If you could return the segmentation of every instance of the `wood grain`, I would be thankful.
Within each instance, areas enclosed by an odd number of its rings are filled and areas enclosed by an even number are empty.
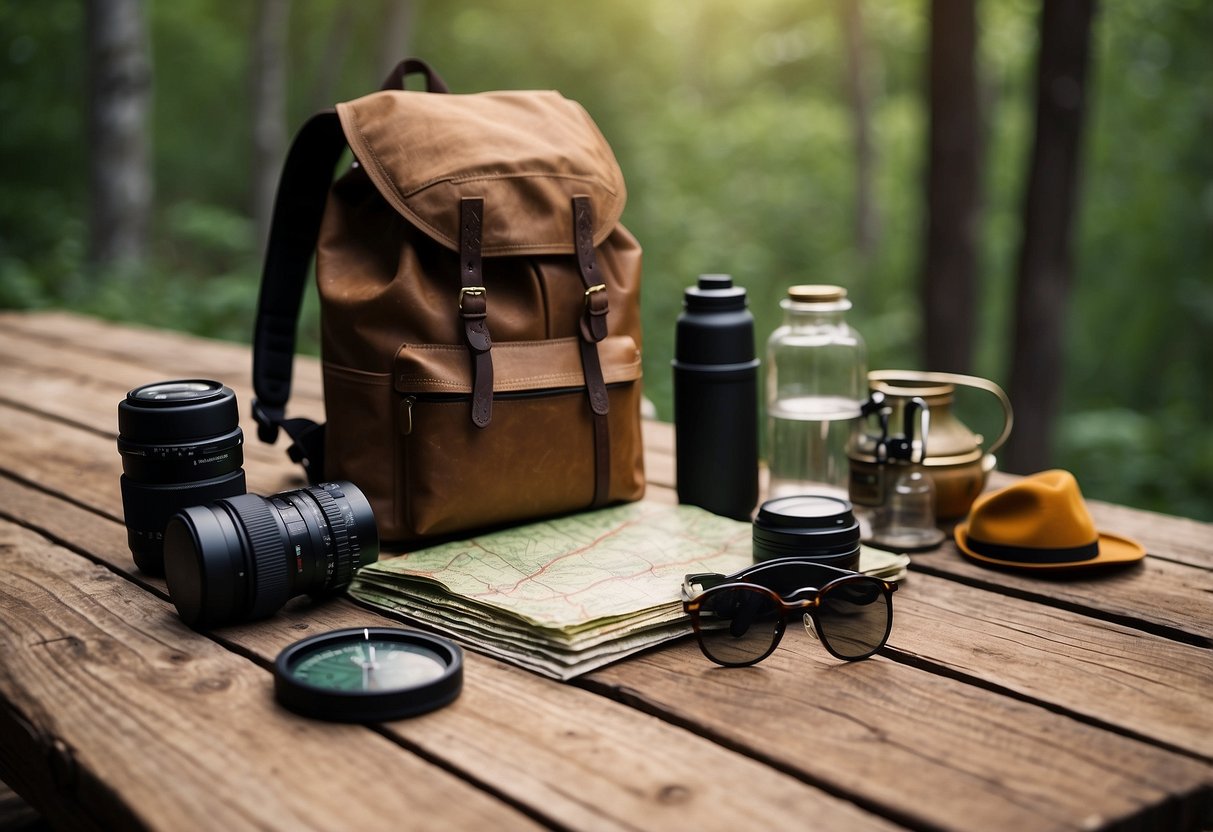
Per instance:
[[[754,800],[764,804],[764,818],[790,826],[813,816],[830,828],[887,829],[891,826],[849,804],[665,722],[589,692],[551,682],[483,656],[467,654],[464,692],[453,706],[422,719],[385,724],[383,733],[521,805],[529,805],[552,824],[573,828],[628,829],[688,825],[696,829],[737,829],[752,819]],[[36,527],[59,543],[86,551],[120,573],[132,568],[122,527],[113,521],[0,476],[0,514]],[[214,638],[267,666],[287,644],[318,631],[355,626],[399,626],[398,622],[341,600],[317,606],[300,600],[270,620],[216,631]],[[163,580],[139,578],[161,593]]]
[[[582,683],[684,725],[693,725],[721,741],[830,790],[852,794],[867,808],[894,816],[913,826],[958,830],[1098,828],[1117,820],[1128,828],[1197,828],[1210,809],[1211,769],[1205,764],[1072,720],[1047,709],[880,658],[845,664],[835,661],[801,631],[789,633],[777,651],[755,668],[719,669],[706,660],[693,643],[685,643],[593,672]]]
[[[1213,687],[1213,652],[1061,609],[987,592],[974,592],[972,588],[925,574],[914,574],[895,595],[896,621],[890,644],[903,659],[917,659],[916,665],[936,667],[980,684],[1012,692],[1150,742],[1163,744],[1213,762],[1213,710],[1208,699]]]
[[[549,682],[482,656],[470,655],[464,698],[432,718],[384,725],[384,743],[419,755],[547,823],[576,828],[738,828],[762,805],[764,823],[799,823],[818,815],[826,828],[879,827],[883,823],[865,810],[920,828],[1197,828],[1210,822],[1210,717],[1205,715],[1213,634],[1213,555],[1206,541],[1213,526],[1091,501],[1098,525],[1141,538],[1152,554],[1141,568],[1068,580],[1043,580],[976,567],[948,547],[916,558],[915,572],[900,594],[891,657],[841,667],[803,634],[790,632],[778,652],[752,671],[718,671],[687,642],[594,673],[581,689]],[[54,313],[0,315],[0,417],[0,469],[16,478],[0,477],[0,514],[42,531],[63,545],[108,565],[117,583],[163,612],[164,582],[134,573],[122,528],[113,420],[117,401],[133,384],[190,373],[234,381],[243,409],[250,400],[248,347]],[[297,602],[268,622],[218,631],[210,645],[260,673],[278,648],[308,632],[383,619],[346,601],[320,606]],[[670,425],[645,423],[649,495],[673,501],[673,433]],[[278,448],[249,449],[250,486],[263,494],[298,484],[298,474]],[[86,821],[70,807],[102,805],[123,816],[104,780],[76,774],[80,793],[59,818]],[[49,756],[36,735],[18,731],[0,752],[0,778],[22,754]],[[320,407],[319,366],[313,358],[296,361],[300,406]]]
[[[136,384],[167,378],[183,378],[194,374],[251,389],[252,358],[249,345],[204,338],[174,331],[144,327],[126,323],[120,324],[65,312],[52,311],[38,313],[0,312],[0,327],[12,334],[40,341],[57,349],[64,357],[85,355],[102,356],[144,364],[153,373],[150,378],[136,380]],[[292,398],[299,396],[301,401],[322,401],[322,390],[318,362],[313,358],[297,355],[296,372],[293,379]]]
[[[971,576],[975,585],[1024,595],[1040,601],[1113,619],[1121,623],[1202,645],[1213,644],[1213,572],[1149,558],[1141,567],[1107,576],[1059,582],[992,573],[964,562],[948,543],[938,551],[915,559],[915,567],[932,574]],[[0,470],[121,520],[121,497],[118,486],[122,463],[110,439],[0,403]],[[246,470],[250,491],[267,494],[299,485],[295,468],[285,459],[279,462],[249,466]]]
[[[0,687],[6,707],[0,717],[1,752],[22,793],[39,797],[38,806],[52,818],[110,828],[136,825],[168,829],[278,827],[305,829],[398,828],[402,818],[428,818],[433,826],[535,828],[530,819],[366,728],[308,722],[284,713],[273,704],[269,673],[183,626],[168,606],[113,573],[8,522],[0,522],[0,641],[5,657]],[[301,795],[328,795],[330,800],[301,799]],[[32,744],[42,753],[27,753]]]
[[[1061,576],[1027,574],[978,566],[962,557],[950,539],[935,551],[915,556],[912,565],[913,571],[963,582],[1035,602],[1081,612],[1101,619],[1142,629],[1202,647],[1213,647],[1213,571],[1160,558],[1148,557],[1139,564],[1103,571]]]
[[[1092,781],[1087,792],[1069,798],[1072,787],[1051,785],[1057,776],[1056,765],[1072,765],[1072,761],[1049,762],[1050,755],[1018,736],[1023,719],[1015,713],[1027,709],[1031,729],[1082,749],[1094,742],[1099,755],[1111,750],[1123,758],[1125,745],[1136,748],[1133,742],[1099,732],[1039,708],[1007,701],[990,693],[970,691],[964,684],[895,666],[884,670],[894,677],[882,683],[852,686],[845,674],[859,665],[840,667],[802,634],[793,631],[785,640],[785,645],[763,667],[783,664],[778,675],[784,687],[772,694],[783,715],[757,708],[753,714],[736,713],[750,701],[748,671],[741,671],[736,689],[730,676],[709,676],[714,691],[696,681],[714,670],[692,645],[675,646],[595,675],[596,684],[607,678],[606,692],[630,702],[635,695],[648,703],[653,685],[628,681],[621,685],[610,674],[626,674],[634,662],[646,667],[658,663],[666,668],[669,700],[696,709],[689,717],[681,710],[663,715],[694,730],[724,736],[728,745],[738,742],[726,733],[733,719],[747,733],[764,714],[776,724],[767,727],[772,734],[785,730],[789,709],[798,725],[839,718],[838,703],[847,703],[842,712],[846,721],[868,721],[868,730],[881,741],[856,742],[869,756],[859,757],[860,769],[873,771],[875,779],[905,780],[897,772],[903,767],[917,773],[900,796],[890,795],[888,786],[863,780],[841,783],[818,779],[832,758],[843,769],[856,751],[832,736],[805,740],[801,757],[779,761],[778,766],[795,777],[845,793],[876,811],[897,813],[896,802],[909,800],[928,772],[927,784],[951,789],[958,773],[943,765],[921,772],[922,762],[906,756],[904,749],[925,745],[942,754],[934,744],[955,743],[957,748],[981,748],[981,771],[958,775],[973,780],[951,797],[945,812],[976,824],[991,821],[984,808],[987,804],[1017,823],[1039,826],[1047,820],[1033,813],[1017,813],[999,803],[1016,800],[997,779],[987,783],[991,770],[1014,770],[1037,791],[1060,788],[1071,802],[1049,811],[1076,811],[1081,801],[1097,801],[1105,784]],[[583,772],[596,791],[613,795],[606,805],[634,810],[634,814],[651,814],[654,808],[635,796],[658,800],[651,789],[653,771],[628,760],[654,743],[628,748],[630,737],[646,737],[652,732],[590,700],[567,700],[570,690],[479,656],[468,656],[467,700],[480,696],[485,706],[450,714],[463,716],[467,722],[453,729],[445,716],[421,727],[435,726],[433,735],[406,725],[399,736],[476,777],[493,771],[493,781],[519,799],[532,798],[582,821],[587,819],[563,804],[558,787],[568,766],[552,742],[553,732],[570,731],[583,738],[588,730],[600,745],[596,756],[618,762],[601,770],[611,779],[627,771],[640,777],[608,788]],[[992,649],[987,663],[965,654],[964,643],[999,646],[1017,631],[1031,632],[1043,613],[1025,604],[1023,609],[992,594],[938,580],[932,582],[949,592],[942,603],[934,604],[931,581],[924,587],[912,579],[897,597],[902,608],[909,604],[915,615],[901,615],[892,643],[899,649],[975,675],[989,677],[1014,689],[1016,675],[1038,671],[1034,685],[1020,692],[1053,706],[1076,707],[1072,680],[1054,669],[1057,650],[1046,638],[1027,639],[1015,663],[999,670],[1000,659]],[[131,569],[122,529],[117,523],[0,477],[0,502],[21,521],[38,525],[57,540],[84,547],[122,571]],[[313,607],[296,604],[270,621],[219,632],[220,638],[267,661],[279,648],[308,633],[339,626],[372,626],[380,620],[374,614],[350,608],[348,604]],[[709,805],[720,801],[706,782],[678,760],[693,759],[696,770],[713,756],[702,748],[687,754],[668,736],[659,745],[670,752],[661,762],[666,777],[658,779],[679,794],[693,783],[695,795],[707,795]],[[1194,813],[1205,798],[1201,778],[1208,778],[1207,767],[1183,770],[1173,800]],[[986,696],[984,707],[991,712],[984,725],[974,715],[967,725],[950,725],[945,737],[936,737],[940,720],[960,706],[976,712],[971,696]],[[975,639],[967,609],[982,609],[988,604],[1008,619],[1001,630],[995,628],[981,640]],[[1184,684],[1182,667],[1152,683],[1140,681],[1140,698],[1167,696],[1169,684]],[[898,708],[890,710],[886,700],[888,696],[908,696],[936,715],[924,721]],[[1164,755],[1162,763],[1146,748],[1135,764],[1174,776],[1175,759]],[[1078,616],[1045,609],[1043,615],[1057,614],[1066,628],[1080,631],[1091,625]],[[948,826],[947,819],[916,808],[913,823]],[[518,783],[517,768],[525,761],[524,770],[555,791],[555,797],[529,782]],[[765,779],[755,771],[738,772],[733,765],[730,775],[744,776],[760,790]],[[1134,794],[1132,800],[1163,799],[1155,784]],[[1154,638],[1153,647],[1168,656],[1185,647]],[[1101,718],[1115,719],[1120,711],[1107,712],[1105,702],[1090,703]],[[1135,719],[1146,731],[1153,714],[1147,707]],[[765,761],[769,750],[745,745],[745,752]],[[1115,667],[1107,673],[1114,683],[1122,683],[1130,671],[1117,672]],[[962,607],[950,616],[937,611],[959,603]],[[737,697],[737,703],[718,702],[721,695]],[[920,620],[917,609],[928,610],[931,617]],[[502,741],[502,725],[509,726],[508,741]],[[585,714],[594,713],[593,727],[586,725]],[[1075,775],[1094,777],[1094,771],[1078,770]],[[616,791],[632,796],[631,802],[622,801]],[[1018,738],[1008,746],[1005,735]],[[1173,716],[1164,709],[1161,719]],[[715,785],[727,790],[727,781]],[[499,725],[502,712],[509,716]]]

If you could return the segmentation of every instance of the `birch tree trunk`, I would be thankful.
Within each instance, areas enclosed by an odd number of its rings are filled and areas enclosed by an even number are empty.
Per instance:
[[[1095,8],[1094,0],[1042,0],[1040,18],[1040,40],[1036,78],[1036,125],[1023,210],[1023,233],[1018,261],[1013,352],[1009,394],[1015,407],[1016,430],[1004,456],[1008,470],[1027,474],[1049,467],[1063,380],[1064,338],[1072,274],[1072,238],[1076,211],[1091,26]]]
[[[86,30],[88,65],[88,116],[90,199],[90,219],[87,258],[91,268],[108,270],[117,267],[139,268],[145,261],[152,196],[149,119],[152,87],[152,65],[143,0],[88,0],[86,8]]]

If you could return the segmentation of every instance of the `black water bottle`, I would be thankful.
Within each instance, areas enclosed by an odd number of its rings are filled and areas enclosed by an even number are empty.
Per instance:
[[[700,275],[697,285],[685,290],[684,310],[677,320],[675,354],[673,362],[677,492],[680,503],[696,505],[722,516],[749,521],[758,496],[757,380],[759,361],[755,354],[754,321],[748,309],[745,289],[734,285],[729,275]]]

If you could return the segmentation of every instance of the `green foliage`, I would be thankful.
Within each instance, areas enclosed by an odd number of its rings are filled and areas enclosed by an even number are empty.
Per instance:
[[[585,105],[614,147],[627,178],[630,199],[623,220],[645,246],[644,312],[646,392],[669,418],[673,329],[683,290],[701,272],[729,272],[749,290],[761,341],[779,322],[778,300],[793,282],[837,282],[847,286],[856,304],[852,321],[868,338],[872,367],[916,366],[920,331],[916,289],[923,224],[925,4],[908,0],[863,3],[876,161],[874,188],[881,240],[873,256],[864,259],[854,245],[855,164],[839,0],[624,0],[593,6],[526,1],[414,0],[412,50],[437,65],[453,89],[556,88]],[[1087,494],[1213,520],[1213,234],[1213,84],[1213,17],[1202,0],[1144,0],[1103,4],[1096,25],[1066,369],[1068,381],[1056,459],[1077,473]],[[149,4],[155,86],[153,130],[156,201],[151,258],[143,269],[89,275],[83,267],[88,215],[83,4],[77,0],[0,5],[0,307],[69,306],[102,315],[241,340],[248,338],[260,267],[251,219],[249,63],[255,6],[204,0]],[[1006,378],[1023,183],[1032,135],[1037,2],[979,2],[981,86],[986,126],[977,372],[999,380]],[[312,110],[374,90],[386,72],[382,27],[390,0],[347,4],[294,0],[290,12],[288,121],[294,129]],[[315,351],[315,299],[304,312],[304,341]]]

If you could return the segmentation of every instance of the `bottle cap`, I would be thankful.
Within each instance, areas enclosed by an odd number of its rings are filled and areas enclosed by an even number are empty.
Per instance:
[[[743,287],[735,286],[731,276],[726,274],[703,274],[698,277],[697,285],[686,289],[684,295],[684,304],[687,311],[695,312],[702,311],[721,311],[746,309],[746,291]]]
[[[843,287],[834,285],[816,284],[794,285],[788,289],[788,297],[793,301],[799,303],[833,303],[847,299],[847,290]]]
[[[685,289],[684,308],[676,323],[674,367],[682,371],[708,370],[715,372],[753,373],[759,364],[755,354],[753,317],[747,306],[745,287],[734,286],[731,276],[722,274],[699,275],[697,285]]]

